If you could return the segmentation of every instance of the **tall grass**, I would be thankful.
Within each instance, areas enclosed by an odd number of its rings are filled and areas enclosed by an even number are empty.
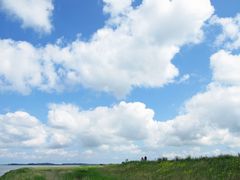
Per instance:
[[[201,180],[204,179],[208,180],[209,179],[224,180],[228,179],[235,180],[233,179],[240,180],[240,157],[227,155],[222,155],[217,157],[207,157],[193,158],[189,156],[185,158],[176,157],[175,159],[169,160],[166,158],[160,158],[155,161],[131,161],[125,162],[121,164],[101,166],[91,167],[60,168],[26,168],[12,171],[6,174],[0,178],[2,180],[21,180],[34,179],[38,180],[49,179],[49,180],[60,179],[58,180],[64,179],[68,180],[75,179],[110,179],[118,180],[124,179],[141,180],[150,179],[148,180],[165,179],[170,179],[176,180],[180,179],[187,180],[197,179]]]

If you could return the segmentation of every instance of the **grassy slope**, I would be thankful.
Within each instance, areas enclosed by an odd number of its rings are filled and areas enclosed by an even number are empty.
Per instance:
[[[119,165],[109,165],[102,167],[86,167],[64,168],[28,168],[11,171],[0,178],[2,180],[22,180],[33,179],[37,180],[48,179],[52,180],[57,179],[67,179],[65,180],[77,179],[135,179],[139,180],[144,179],[181,179],[185,180],[189,179],[214,179],[218,180],[223,179],[240,179],[240,158],[227,156],[228,157],[209,158],[205,158],[194,160],[189,159],[177,161],[146,162],[132,162],[126,163]]]

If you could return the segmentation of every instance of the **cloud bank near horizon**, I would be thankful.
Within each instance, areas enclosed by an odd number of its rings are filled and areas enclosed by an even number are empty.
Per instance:
[[[183,110],[179,115],[172,119],[164,121],[159,121],[154,118],[154,110],[147,108],[145,104],[140,102],[121,102],[111,107],[101,106],[94,109],[86,110],[81,110],[78,106],[71,104],[49,104],[48,120],[45,124],[36,118],[25,112],[18,111],[18,112],[4,114],[0,116],[0,124],[1,130],[0,147],[3,148],[17,149],[21,148],[44,149],[48,152],[63,151],[66,149],[78,149],[78,153],[85,153],[89,154],[96,153],[115,153],[113,152],[140,154],[149,151],[155,151],[165,147],[177,147],[181,146],[196,147],[225,145],[231,148],[240,147],[240,136],[239,132],[240,126],[239,120],[240,114],[238,110],[240,105],[240,78],[235,79],[239,73],[233,69],[240,65],[240,57],[232,55],[222,50],[211,56],[211,68],[213,72],[213,80],[207,87],[205,91],[195,95],[185,103]],[[225,80],[222,79],[222,74],[224,74]]]

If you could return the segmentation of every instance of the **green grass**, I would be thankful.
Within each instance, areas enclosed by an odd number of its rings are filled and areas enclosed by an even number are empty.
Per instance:
[[[146,179],[151,180],[160,179],[193,180],[197,179],[201,180],[208,179],[224,180],[228,179],[235,180],[240,180],[240,158],[231,156],[220,156],[222,157],[210,158],[189,159],[170,161],[153,161],[141,162],[137,161],[133,162],[129,162],[117,165],[112,165],[89,167],[71,167],[67,168],[63,167],[55,168],[26,168],[10,171],[0,178],[0,180],[56,180],[74,180],[81,179],[112,180],[110,179],[117,180],[127,179],[132,180],[141,180]]]

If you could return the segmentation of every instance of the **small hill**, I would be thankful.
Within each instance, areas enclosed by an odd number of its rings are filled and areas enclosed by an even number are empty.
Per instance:
[[[171,179],[176,180],[182,179],[183,180],[205,180],[213,179],[220,180],[225,180],[229,179],[234,180],[240,180],[240,157],[229,156],[222,156],[209,158],[205,157],[196,159],[186,158],[188,159],[181,159],[177,158],[174,160],[159,159],[158,161],[142,161],[144,162],[136,161],[128,162],[120,164],[100,166],[65,167],[47,168],[49,167],[39,168],[26,168],[10,171],[0,178],[0,180],[45,180],[58,180],[65,179],[69,180],[74,179],[89,179],[106,180],[110,179],[117,180],[125,179],[136,180],[142,180],[149,179],[147,180],[165,179],[167,180]]]

